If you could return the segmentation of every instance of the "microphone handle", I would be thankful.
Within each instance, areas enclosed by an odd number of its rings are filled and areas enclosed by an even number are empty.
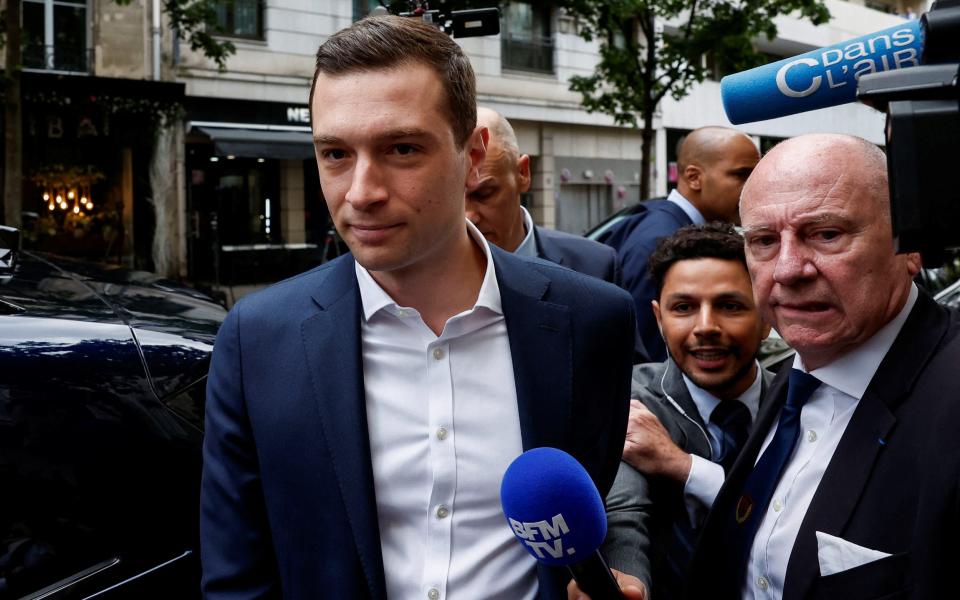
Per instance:
[[[577,563],[569,565],[568,569],[582,591],[588,594],[592,600],[624,600],[619,585],[599,550],[595,550],[587,559]]]

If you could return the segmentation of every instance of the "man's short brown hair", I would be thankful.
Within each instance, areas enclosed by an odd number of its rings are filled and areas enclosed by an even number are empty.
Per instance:
[[[336,33],[321,45],[316,56],[316,67],[310,93],[310,111],[318,77],[321,73],[330,76],[421,64],[431,68],[440,78],[447,100],[446,113],[455,140],[459,146],[463,146],[476,126],[476,90],[475,75],[468,59],[457,44],[434,26],[417,18],[388,15],[365,18]]]

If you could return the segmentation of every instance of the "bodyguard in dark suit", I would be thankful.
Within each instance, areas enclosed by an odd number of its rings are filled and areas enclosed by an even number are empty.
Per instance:
[[[498,113],[488,108],[478,107],[478,125],[486,127],[489,133],[486,159],[480,169],[478,185],[466,194],[466,214],[490,242],[509,252],[530,257],[538,257],[615,284],[620,285],[620,268],[616,253],[612,248],[582,237],[537,226],[521,203],[520,196],[531,186],[530,156],[520,152],[514,130],[507,120]]]
[[[798,353],[792,369],[784,369],[774,381],[756,427],[713,505],[695,556],[689,584],[689,597],[748,598],[941,598],[954,596],[957,541],[960,530],[960,448],[956,436],[960,390],[960,320],[956,313],[937,305],[911,282],[920,265],[918,255],[894,255],[885,156],[866,140],[836,135],[813,135],[794,138],[776,147],[760,163],[744,189],[741,209],[749,265],[760,309]]]
[[[607,496],[608,536],[602,550],[611,567],[641,580],[653,597],[661,600],[681,597],[686,572],[700,526],[746,439],[772,375],[757,365],[756,354],[769,328],[762,320],[755,304],[744,254],[743,239],[730,225],[714,223],[701,226],[687,226],[661,241],[650,260],[650,271],[659,291],[653,309],[672,356],[666,361],[635,366],[631,392],[632,404],[624,455],[615,484]]]
[[[685,137],[678,150],[678,187],[665,199],[644,202],[641,211],[615,226],[602,241],[616,250],[620,258],[623,275],[623,286],[634,297],[638,318],[638,332],[651,359],[658,362],[667,359],[666,348],[659,334],[654,316],[650,309],[650,302],[656,298],[656,288],[647,271],[648,261],[660,239],[673,233],[682,226],[716,221],[738,223],[737,209],[741,187],[759,159],[757,148],[749,137],[735,130],[721,127],[705,127],[693,131]]]
[[[617,287],[548,263],[511,256],[489,245],[464,216],[464,192],[474,184],[485,149],[483,128],[476,127],[474,75],[459,46],[435,28],[414,18],[382,17],[363,20],[329,38],[319,50],[310,106],[321,184],[337,228],[352,253],[240,301],[228,315],[217,338],[208,385],[201,506],[202,585],[205,598],[415,598],[463,600],[486,597],[529,599],[564,598],[565,572],[540,568],[515,540],[499,507],[499,481],[506,466],[525,449],[546,445],[564,449],[582,462],[603,494],[609,489],[618,465],[627,416],[633,313],[630,297]]]

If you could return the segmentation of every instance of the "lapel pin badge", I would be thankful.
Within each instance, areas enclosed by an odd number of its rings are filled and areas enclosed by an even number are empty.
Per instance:
[[[743,494],[740,498],[736,506],[735,513],[736,523],[742,525],[747,520],[752,512],[754,505],[752,498],[747,494]]]

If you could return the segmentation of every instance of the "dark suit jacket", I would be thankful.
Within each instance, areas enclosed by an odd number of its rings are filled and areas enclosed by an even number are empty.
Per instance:
[[[535,226],[534,235],[537,251],[539,257],[574,270],[609,282],[622,287],[622,277],[619,258],[615,250],[609,246],[583,237]],[[635,341],[634,363],[648,363],[651,358],[638,334]]]
[[[678,205],[665,199],[644,201],[642,211],[628,218],[614,228],[602,241],[616,250],[620,259],[624,288],[633,296],[636,306],[638,332],[651,361],[661,362],[667,359],[666,348],[658,329],[651,305],[657,294],[655,283],[648,274],[648,261],[659,240],[674,233],[678,228],[693,223]]]
[[[534,235],[538,256],[551,262],[565,266],[578,272],[604,280],[617,285],[621,285],[621,271],[616,251],[605,245],[583,237],[541,227],[534,226]]]
[[[607,497],[608,533],[602,550],[611,567],[634,575],[643,580],[654,599],[677,598],[682,592],[682,583],[675,580],[665,563],[665,552],[675,521],[689,522],[682,485],[663,478],[648,478],[623,461],[613,486]],[[670,358],[665,362],[639,365],[634,368],[631,397],[639,400],[657,417],[672,439],[684,451],[712,461],[712,451],[704,422],[675,362]],[[764,369],[761,373],[761,405],[773,375]],[[667,395],[676,402],[676,406],[668,400]]]
[[[207,598],[307,598],[380,599],[386,597],[365,409],[360,336],[361,302],[352,257],[348,255],[241,300],[228,315],[217,338],[208,385],[201,506],[201,544],[204,592]],[[628,295],[614,286],[537,259],[522,259],[492,248],[514,367],[523,448],[550,446],[567,450],[587,468],[602,494],[610,489],[622,450],[628,407],[633,308]],[[564,571],[539,568],[541,599],[566,599]]]
[[[855,410],[803,520],[788,563],[783,600],[806,598],[844,599],[944,598],[956,596],[955,572],[960,534],[960,447],[957,432],[960,422],[960,316],[936,304],[923,292]],[[788,367],[776,377],[752,435],[727,479],[706,522],[691,571],[689,598],[714,597],[714,581],[720,574],[719,553],[724,551],[724,519],[732,512],[763,441],[785,401]],[[819,530],[859,545],[893,555],[828,577],[820,577],[815,533]]]

